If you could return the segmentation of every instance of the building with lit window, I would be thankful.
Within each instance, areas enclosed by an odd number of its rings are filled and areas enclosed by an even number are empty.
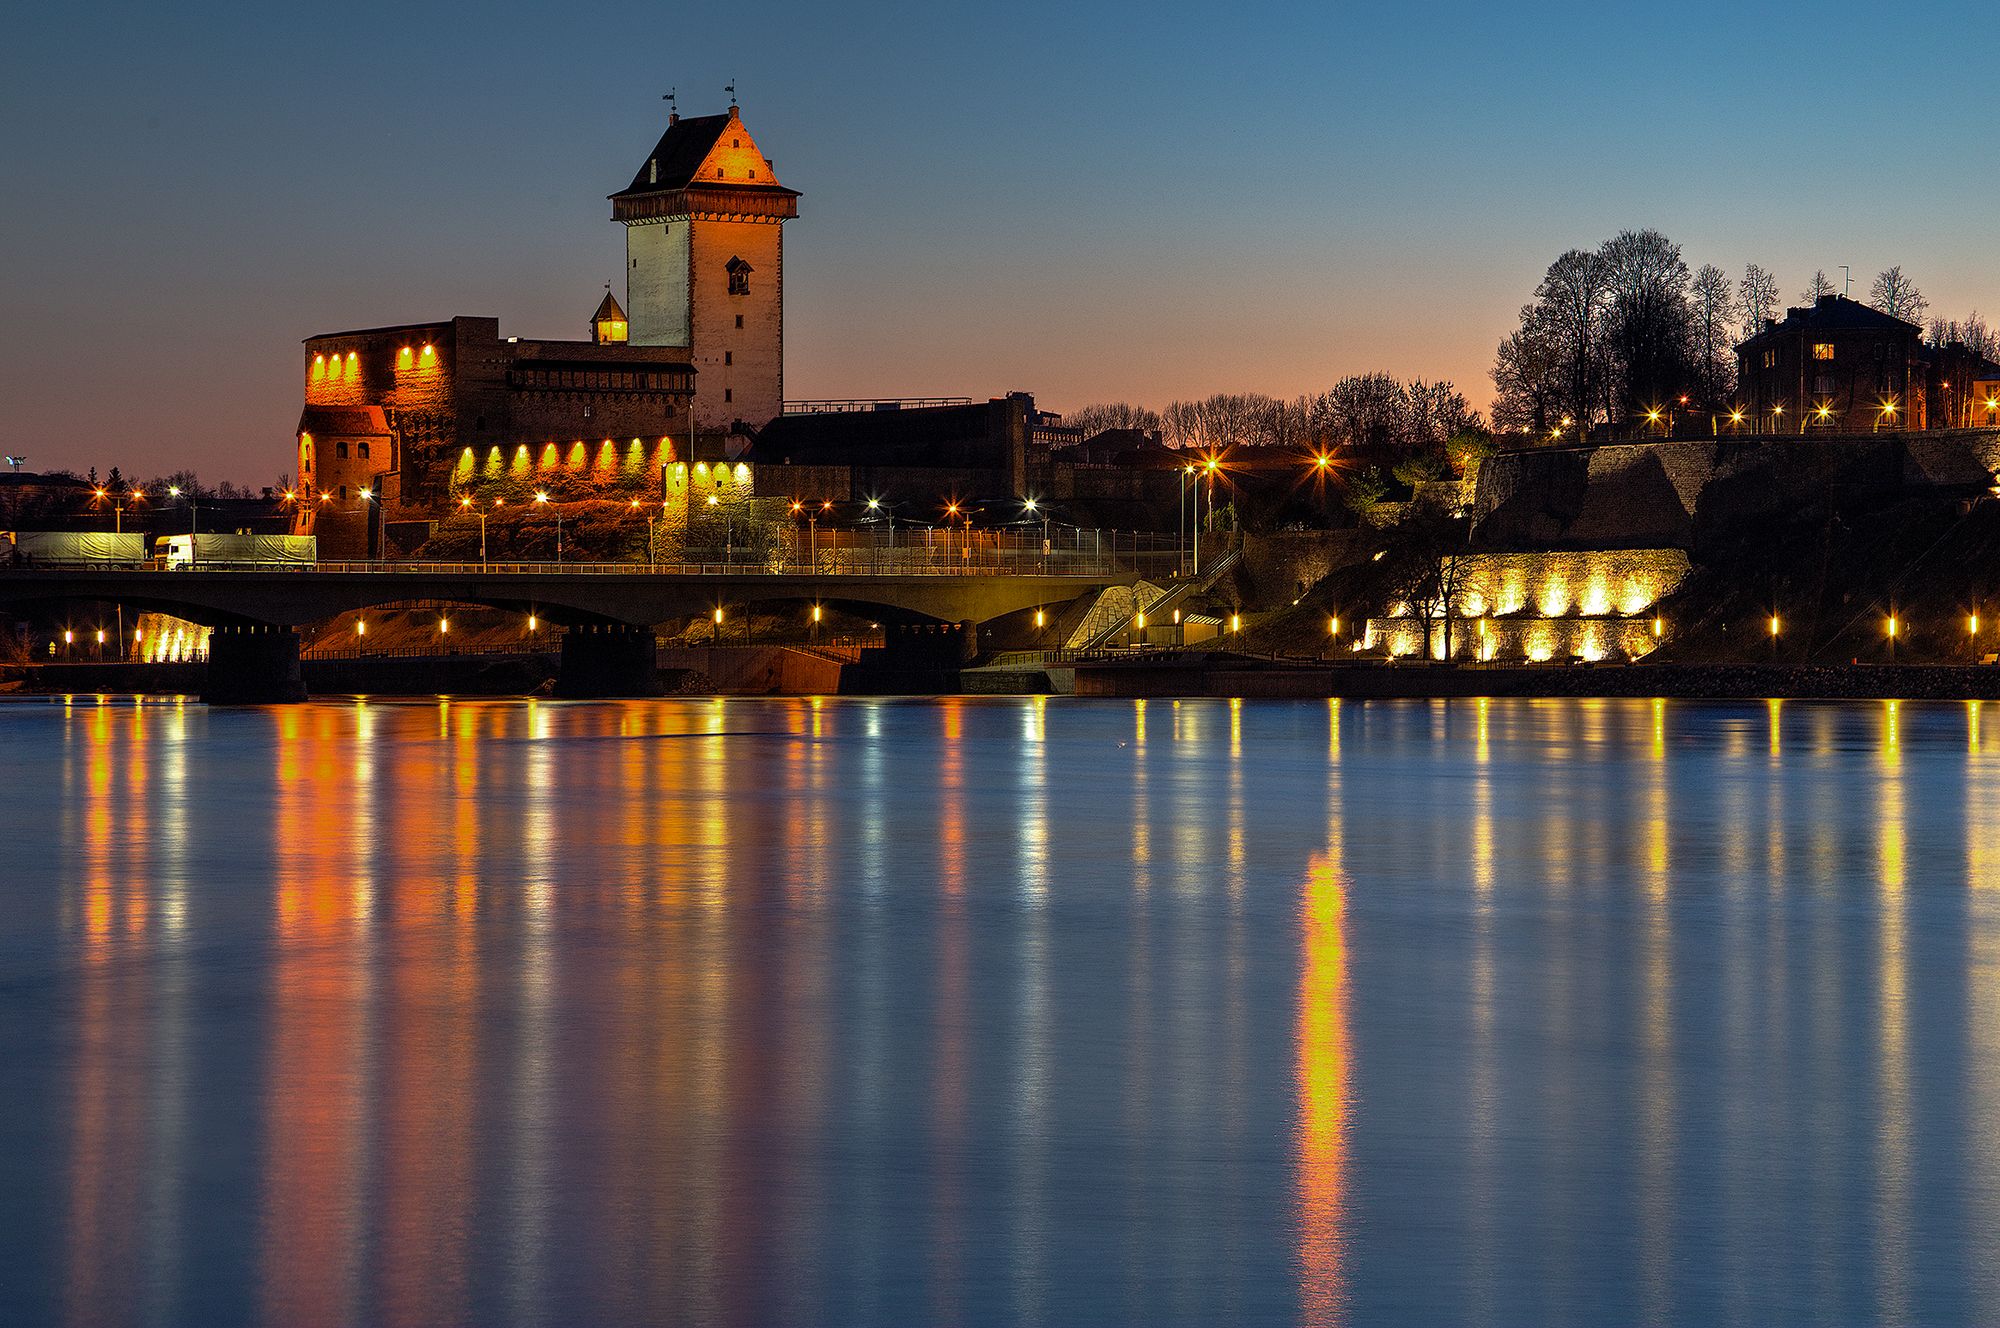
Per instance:
[[[1823,295],[1810,308],[1789,308],[1783,320],[1767,319],[1764,330],[1737,347],[1739,400],[1758,431],[1774,433],[1844,433],[1928,428],[1930,367],[1920,327],[1839,295]]]
[[[319,536],[323,558],[372,556],[420,543],[425,528],[470,495],[477,501],[530,488],[568,499],[627,495],[668,502],[677,475],[735,475],[742,467],[713,465],[741,454],[754,432],[783,412],[782,224],[797,214],[797,192],[782,187],[733,106],[724,114],[683,119],[676,114],[627,187],[609,197],[627,240],[626,299],[606,290],[581,341],[503,337],[495,317],[466,317],[312,336],[303,344],[304,407],[296,433],[298,486],[294,529]]]

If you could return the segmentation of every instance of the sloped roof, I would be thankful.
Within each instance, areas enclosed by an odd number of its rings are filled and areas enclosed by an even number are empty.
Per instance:
[[[1739,350],[1755,346],[1769,338],[1787,338],[1803,334],[1869,331],[1921,337],[1922,329],[1916,325],[1841,295],[1824,295],[1812,307],[1788,307],[1784,321],[1739,344]]]
[[[304,407],[296,432],[326,437],[387,436],[389,431],[384,410],[379,406],[309,406]]]
[[[606,320],[627,321],[627,315],[611,292],[607,290],[591,319],[592,324]]]
[[[786,189],[777,182],[774,170],[732,108],[728,114],[671,119],[667,129],[626,188],[610,196],[614,200],[632,200],[696,188],[767,198],[797,198],[797,191]],[[718,168],[713,173],[703,169],[711,163]],[[726,134],[731,137],[728,144],[721,143]]]
[[[694,175],[727,127],[732,117],[724,114],[682,118],[672,122],[622,194],[628,195],[683,188],[692,182]],[[652,168],[655,163],[657,167],[657,179]]]

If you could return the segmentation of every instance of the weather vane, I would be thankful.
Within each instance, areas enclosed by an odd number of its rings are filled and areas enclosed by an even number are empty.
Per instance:
[[[662,99],[669,104],[670,113],[677,113],[677,102],[676,95],[677,87],[671,89],[668,93],[663,95]]]
[[[733,78],[730,83],[724,88],[725,92],[729,94],[730,100],[730,105],[733,107],[737,105],[736,94],[736,88]]]

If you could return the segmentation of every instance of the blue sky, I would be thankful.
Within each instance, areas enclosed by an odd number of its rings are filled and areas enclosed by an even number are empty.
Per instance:
[[[1297,393],[1364,370],[1453,380],[1483,404],[1492,349],[1554,254],[1631,226],[1656,226],[1681,243],[1691,264],[1763,262],[1794,298],[1815,267],[1853,266],[1858,293],[1881,267],[1901,262],[1944,314],[2000,313],[1993,224],[2000,192],[1991,20],[1969,4],[1905,11],[1855,5],[973,5],[344,5],[37,6],[0,26],[0,180],[0,443],[42,465],[197,466],[206,477],[266,482],[287,469],[300,392],[298,341],[312,332],[463,314],[497,314],[510,335],[579,335],[604,281],[621,275],[622,236],[603,198],[628,180],[661,128],[669,85],[687,114],[720,110],[733,77],[747,122],[803,205],[788,231],[788,391],[792,396],[971,395],[1026,389],[1055,409],[1113,397],[1154,403],[1226,389]]]

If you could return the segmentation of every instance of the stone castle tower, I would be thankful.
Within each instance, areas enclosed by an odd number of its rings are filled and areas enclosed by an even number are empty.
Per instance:
[[[700,435],[721,434],[739,422],[758,429],[783,412],[783,223],[797,215],[798,192],[782,187],[732,104],[726,115],[669,119],[668,128],[626,189],[612,195],[613,218],[627,227],[629,342],[635,346],[685,347],[697,373],[692,425]]]

